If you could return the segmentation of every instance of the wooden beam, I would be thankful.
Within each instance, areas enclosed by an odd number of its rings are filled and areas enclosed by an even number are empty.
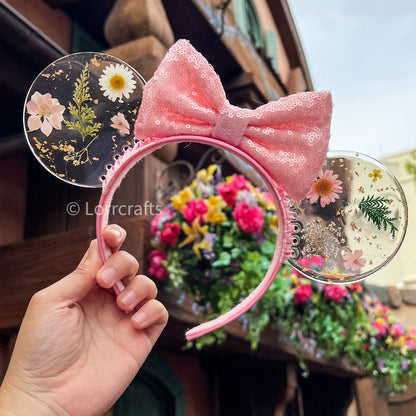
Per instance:
[[[29,302],[33,294],[58,280],[73,270],[77,265],[88,247],[89,243],[95,236],[95,227],[90,227],[26,240],[20,243],[2,247],[0,254],[0,301],[0,332],[19,326]],[[127,230],[128,238],[123,247],[139,259],[143,257],[144,236],[148,227],[146,220],[141,217],[118,222],[121,226]]]

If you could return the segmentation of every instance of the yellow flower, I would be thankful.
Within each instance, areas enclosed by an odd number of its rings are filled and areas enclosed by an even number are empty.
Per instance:
[[[369,177],[374,179],[371,181],[375,182],[383,177],[381,174],[381,170],[379,169],[374,169],[373,172],[368,174]]]
[[[199,251],[201,249],[208,250],[212,248],[211,244],[204,238],[208,230],[208,225],[201,226],[197,217],[193,222],[191,228],[186,222],[182,223],[182,228],[187,236],[183,242],[178,247],[182,247],[193,242],[193,250],[196,256],[201,260],[201,255]]]
[[[277,228],[278,226],[278,217],[275,213],[273,216],[272,214],[271,221],[271,225]]]
[[[259,204],[267,210],[271,211],[276,209],[274,202],[268,198],[265,197],[263,193],[258,191],[259,190],[253,187],[251,190],[252,190],[252,192],[257,198],[259,202]]]
[[[227,205],[221,197],[217,196],[211,195],[207,201],[207,205],[208,211],[206,215],[206,221],[213,224],[217,224],[222,222],[227,219],[226,215],[222,212],[222,208],[226,207]]]
[[[188,201],[193,198],[194,195],[191,188],[189,186],[187,187],[186,187],[176,195],[173,197],[171,199],[172,204],[175,209],[181,212],[185,206]]]
[[[201,181],[206,184],[211,180],[213,179],[213,176],[215,172],[217,169],[217,165],[213,164],[209,166],[207,167],[209,168],[200,170],[197,174],[197,180]]]

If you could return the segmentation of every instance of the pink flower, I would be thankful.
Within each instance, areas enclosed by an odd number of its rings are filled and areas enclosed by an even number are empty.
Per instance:
[[[230,181],[217,186],[217,189],[219,193],[228,206],[234,206],[236,203],[236,199],[237,191]]]
[[[228,206],[236,206],[236,198],[238,191],[243,190],[249,190],[249,186],[250,182],[245,179],[243,175],[238,175],[234,174],[231,181],[221,184],[217,186],[217,190]]]
[[[362,285],[358,282],[357,282],[348,286],[349,290],[352,292],[356,292],[360,293],[364,290],[363,289]]]
[[[130,127],[128,121],[126,120],[124,115],[120,112],[118,112],[117,115],[113,116],[111,119],[112,124],[110,126],[117,130],[122,134],[130,134]]]
[[[169,274],[167,270],[162,263],[163,260],[167,260],[167,254],[163,251],[159,250],[155,250],[150,253],[149,258],[151,264],[149,268],[149,273],[159,280],[164,280],[168,275]]]
[[[166,208],[163,208],[162,212],[154,217],[151,222],[151,233],[155,235],[163,226],[164,223],[169,220],[173,218],[174,216],[173,212],[169,209],[165,207]]]
[[[162,232],[161,233],[161,242],[166,245],[173,245],[175,244],[180,233],[180,229],[179,224],[176,223],[172,224],[168,222],[165,226],[166,226],[166,229]]]
[[[204,200],[200,199],[195,199],[197,200],[192,200],[187,203],[186,207],[182,210],[182,214],[186,220],[189,224],[192,224],[195,219],[199,216],[199,221],[202,225],[203,220],[203,216],[208,210]]]
[[[345,286],[339,285],[326,284],[324,290],[324,297],[337,303],[341,303],[342,299],[348,295],[348,292]]]
[[[302,304],[306,302],[307,300],[311,299],[313,293],[312,286],[308,284],[302,284],[297,287],[295,293],[294,300],[296,304]]]
[[[248,233],[259,233],[262,229],[264,221],[264,217],[263,210],[258,206],[250,208],[246,203],[239,203],[234,209],[232,214],[234,219],[241,230]]]
[[[379,319],[377,321],[372,323],[371,326],[375,328],[378,332],[377,337],[381,337],[381,336],[386,334],[387,330],[387,322]]]
[[[355,250],[354,252],[348,251],[344,254],[342,256],[344,262],[343,264],[345,269],[348,269],[352,271],[359,271],[366,263],[366,259],[362,258],[363,252],[362,250]]]
[[[416,349],[416,345],[415,341],[411,339],[407,339],[405,342],[405,344],[411,348],[413,350],[415,350]]]
[[[250,182],[246,180],[244,176],[242,175],[238,175],[234,174],[233,176],[233,180],[231,182],[236,189],[239,190],[248,190],[249,188]]]
[[[389,330],[389,334],[398,338],[403,335],[404,335],[403,331],[401,327],[401,326],[396,323],[394,323],[390,326]]]
[[[320,204],[322,208],[329,204],[335,202],[335,200],[339,198],[339,195],[342,191],[342,186],[341,188],[342,181],[338,180],[338,175],[334,175],[332,170],[327,170],[324,172],[321,171],[317,179],[311,187],[309,191],[306,195],[306,198],[309,198],[311,204],[316,202],[320,196]]]
[[[27,112],[31,115],[28,119],[28,127],[30,131],[34,131],[40,128],[41,132],[47,136],[49,136],[53,128],[61,131],[61,122],[64,120],[62,115],[65,110],[65,106],[59,104],[58,99],[52,98],[50,93],[45,94],[43,95],[36,91],[32,96],[30,101],[27,104]]]

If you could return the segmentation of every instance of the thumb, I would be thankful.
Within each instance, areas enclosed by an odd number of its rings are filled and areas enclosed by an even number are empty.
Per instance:
[[[89,293],[96,283],[96,275],[102,264],[99,254],[96,240],[93,240],[90,244],[89,248],[75,270],[46,289],[48,292],[48,297],[55,302],[62,303],[66,306],[81,300]]]

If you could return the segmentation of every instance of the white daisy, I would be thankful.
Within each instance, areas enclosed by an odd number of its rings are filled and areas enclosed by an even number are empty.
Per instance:
[[[136,82],[133,78],[133,72],[129,68],[124,65],[116,63],[114,67],[113,63],[104,69],[103,73],[99,79],[99,84],[104,95],[114,102],[118,99],[120,103],[123,102],[123,95],[127,100],[136,87]]]

